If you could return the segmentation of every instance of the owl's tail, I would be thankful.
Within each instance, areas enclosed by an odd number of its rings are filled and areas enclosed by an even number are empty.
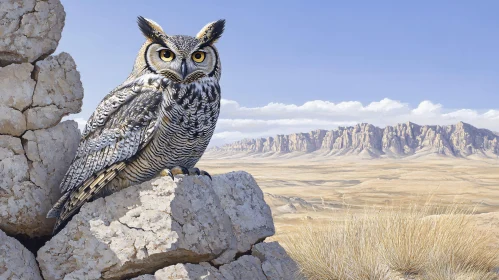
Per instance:
[[[96,197],[102,189],[104,187],[118,175],[126,166],[126,162],[120,162],[110,166],[95,176],[87,180],[80,186],[72,190],[67,192],[61,197],[47,214],[46,218],[57,218],[52,235],[54,235],[63,228],[68,221],[78,212],[82,205]]]

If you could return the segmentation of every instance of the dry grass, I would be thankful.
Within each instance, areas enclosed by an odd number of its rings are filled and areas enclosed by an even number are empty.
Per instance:
[[[381,212],[368,211],[362,216],[351,216],[343,222],[324,224],[310,223],[285,236],[281,241],[291,256],[299,263],[303,276],[309,279],[350,279],[354,280],[367,279],[426,279],[430,280],[473,279],[498,279],[490,271],[499,264],[498,252],[490,247],[492,236],[487,232],[477,232],[475,225],[470,220],[470,211],[460,210],[456,207],[444,209],[436,209],[427,205],[420,207],[411,207],[407,209],[393,209]],[[437,212],[441,215],[430,215]],[[407,278],[399,278],[394,275]]]

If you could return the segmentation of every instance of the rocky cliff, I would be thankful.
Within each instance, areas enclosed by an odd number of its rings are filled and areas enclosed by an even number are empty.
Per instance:
[[[479,129],[469,124],[460,122],[455,125],[440,126],[436,125],[427,125],[421,126],[410,122],[382,128],[376,127],[370,124],[363,123],[352,127],[340,127],[335,130],[317,130],[307,133],[299,133],[287,135],[278,135],[274,137],[241,140],[234,143],[210,149],[211,154],[223,152],[230,153],[251,153],[255,154],[274,153],[288,153],[295,152],[310,153],[315,152],[325,155],[361,155],[371,157],[402,157],[414,155],[437,154],[456,157],[467,157],[471,155],[476,155],[490,157],[499,155],[499,136],[486,129]]]
[[[53,226],[53,220],[44,219],[48,210],[60,195],[59,184],[75,154],[79,141],[80,133],[74,121],[60,121],[66,115],[80,112],[83,98],[83,87],[73,58],[67,53],[52,55],[58,44],[65,21],[65,12],[59,0],[13,0],[0,2],[0,229],[9,235],[18,236],[38,237],[50,234]]]

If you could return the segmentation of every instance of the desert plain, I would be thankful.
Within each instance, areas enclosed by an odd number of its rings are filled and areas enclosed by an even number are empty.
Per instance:
[[[307,222],[318,223],[329,221],[340,221],[352,215],[380,215],[389,208],[406,209],[412,205],[430,204],[435,207],[436,215],[441,208],[456,207],[471,212],[478,229],[486,231],[494,231],[496,239],[492,246],[499,248],[499,159],[489,158],[468,159],[433,155],[417,158],[385,159],[363,159],[348,157],[316,157],[309,155],[290,155],[265,157],[244,155],[228,157],[208,152],[197,165],[213,175],[242,169],[252,174],[265,194],[265,199],[271,207],[276,227],[276,240]]]

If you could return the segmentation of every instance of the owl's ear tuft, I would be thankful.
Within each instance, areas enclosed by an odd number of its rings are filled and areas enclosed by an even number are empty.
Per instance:
[[[221,36],[224,31],[225,23],[225,21],[226,20],[222,19],[214,22],[212,22],[203,27],[202,29],[196,36],[197,39],[200,40],[202,45],[210,45],[215,43]]]
[[[167,37],[167,36],[164,32],[161,26],[152,20],[139,16],[137,19],[137,21],[139,28],[146,38],[148,38],[154,41],[163,39]]]

